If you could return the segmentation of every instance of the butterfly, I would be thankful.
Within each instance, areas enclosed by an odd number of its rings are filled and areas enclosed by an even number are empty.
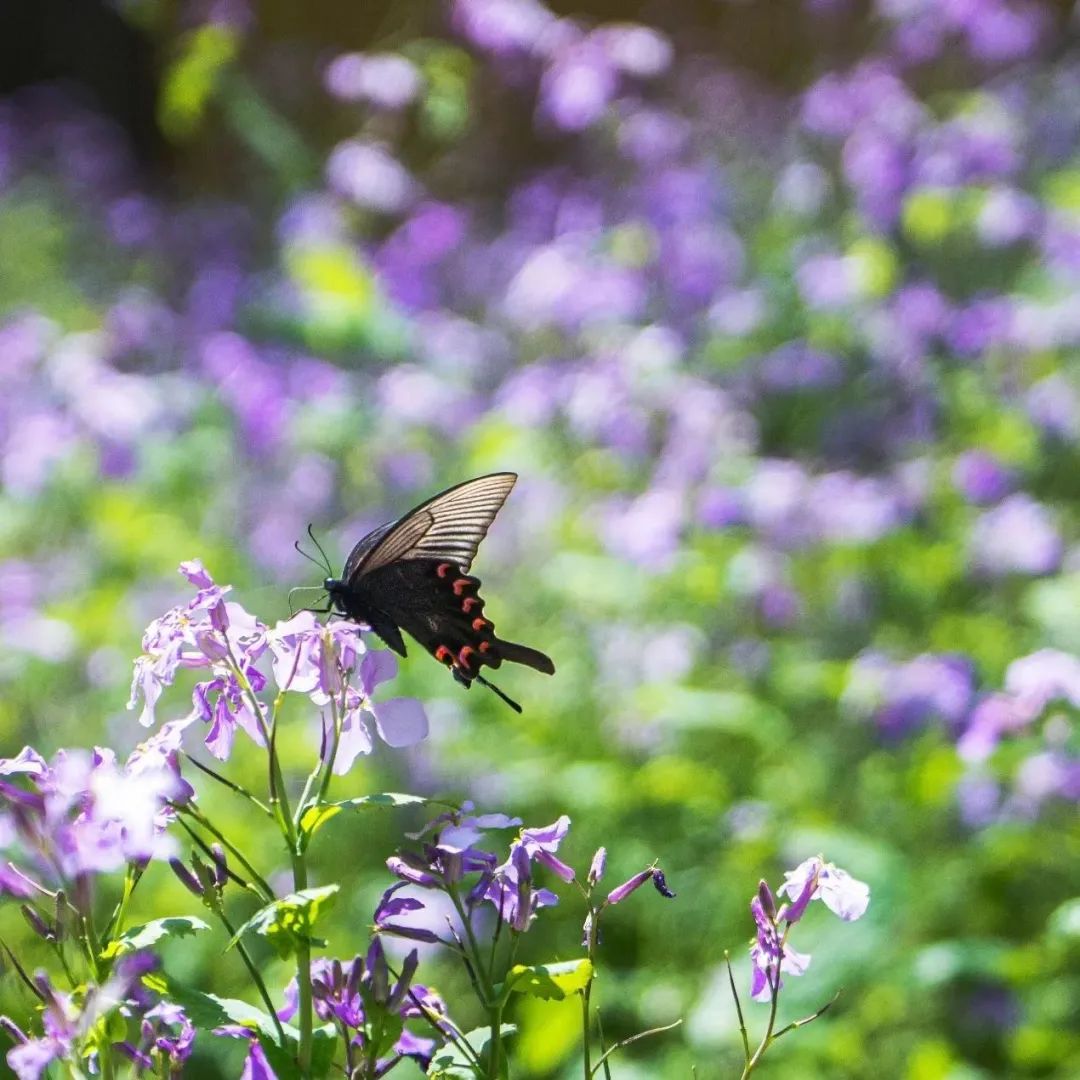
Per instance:
[[[450,669],[454,678],[468,689],[474,680],[489,688],[520,714],[521,707],[480,674],[483,667],[499,668],[504,661],[526,665],[549,675],[556,671],[550,657],[532,648],[496,637],[494,625],[484,614],[485,601],[479,595],[480,580],[468,573],[479,546],[518,478],[513,472],[500,472],[472,479],[442,491],[399,518],[368,533],[353,547],[339,579],[329,575],[322,584],[329,601],[326,610],[367,625],[391,649],[405,657],[404,631]]]

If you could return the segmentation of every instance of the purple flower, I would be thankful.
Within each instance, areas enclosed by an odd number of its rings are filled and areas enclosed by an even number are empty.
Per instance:
[[[362,208],[388,214],[397,213],[407,208],[417,195],[417,185],[406,169],[382,146],[355,140],[346,140],[338,145],[331,154],[326,169],[328,182],[333,189]]]
[[[572,882],[575,877],[575,871],[556,857],[555,853],[570,828],[570,818],[563,814],[556,822],[549,826],[541,828],[525,829],[521,830],[521,844],[529,859],[542,863],[566,882]]]
[[[143,1046],[150,1052],[158,1054],[165,1058],[173,1070],[190,1058],[194,1043],[195,1028],[180,1005],[166,1001],[162,1001],[144,1014],[142,1025]]]
[[[987,511],[976,521],[971,534],[972,561],[975,567],[993,576],[1002,576],[1013,573],[1034,576],[1051,573],[1059,567],[1063,552],[1062,540],[1048,509],[1025,493],[1017,493],[1006,498],[998,505]]]
[[[606,904],[614,905],[621,902],[647,882],[651,881],[658,892],[667,898],[674,898],[675,894],[667,887],[666,879],[662,871],[656,865],[639,872],[607,894]]]
[[[750,905],[757,929],[757,936],[750,950],[752,966],[751,996],[756,1001],[762,1002],[771,1000],[774,992],[782,988],[781,973],[797,976],[802,975],[809,965],[811,957],[795,950],[786,944],[774,919],[765,910],[760,895],[755,895]]]
[[[594,886],[603,878],[605,867],[606,869],[607,853],[606,848],[600,847],[596,852],[593,857],[588,874],[587,879],[589,885]]]
[[[534,921],[539,909],[558,904],[558,897],[548,889],[534,889],[532,884],[530,859],[522,841],[513,841],[507,861],[493,870],[481,892],[481,898],[491,902],[498,912],[499,920],[518,933],[527,931]]]
[[[992,455],[984,451],[974,450],[965,453],[958,458],[954,466],[952,476],[954,484],[968,502],[981,505],[997,502],[1008,493],[1012,485],[1011,473]]]
[[[323,80],[329,93],[343,101],[367,101],[376,106],[390,110],[402,109],[415,100],[421,88],[421,77],[414,65],[404,57],[396,54],[372,54],[348,53],[337,57],[328,65]]]
[[[18,896],[27,896],[24,881],[32,883],[34,874],[56,879],[63,888],[88,875],[118,870],[128,863],[142,863],[151,858],[167,858],[175,852],[174,841],[164,832],[170,816],[167,802],[188,797],[190,791],[170,764],[152,764],[147,757],[137,757],[125,767],[118,766],[112,753],[59,752],[48,765],[28,747],[17,758],[0,761],[0,776],[22,776],[26,785],[0,778],[0,800],[10,807],[15,831],[9,843],[17,837],[19,862],[30,864],[24,869],[11,864],[0,878],[0,887]]]
[[[223,599],[231,587],[217,587],[199,560],[182,563],[179,571],[199,590],[194,599],[167,612],[150,624],[143,637],[144,654],[136,660],[128,709],[133,709],[141,695],[144,707],[139,721],[146,727],[155,723],[155,707],[165,686],[171,685],[180,668],[210,669],[214,678],[196,685],[193,695],[193,709],[190,716],[211,724],[206,746],[219,758],[228,758],[236,726],[243,728],[256,743],[262,743],[264,722],[253,710],[252,692],[261,689],[265,679],[255,666],[267,645],[266,627],[239,605]]]
[[[277,1080],[277,1076],[270,1064],[255,1034],[251,1029],[239,1024],[231,1024],[218,1027],[212,1030],[215,1035],[248,1040],[248,1050],[240,1080]]]
[[[824,862],[820,855],[806,859],[793,871],[785,873],[785,881],[778,891],[780,895],[787,895],[792,902],[786,911],[782,910],[779,916],[790,924],[796,922],[803,914],[808,903],[814,899],[820,899],[828,908],[845,921],[853,921],[864,915],[869,903],[869,887],[833,864]]]
[[[530,53],[536,48],[545,31],[549,30],[555,21],[555,16],[538,0],[453,0],[452,21],[458,32],[474,45],[483,50],[501,56]]]
[[[373,720],[379,736],[391,747],[408,747],[426,738],[428,727],[427,715],[419,701],[401,698],[378,702],[371,699],[376,687],[397,675],[397,660],[389,650],[368,651],[360,637],[361,626],[341,620],[324,626],[309,612],[301,612],[290,620],[278,623],[268,636],[275,679],[282,690],[306,693],[321,711],[324,725],[324,746],[328,751],[334,744],[332,699],[338,712],[339,729],[333,770],[338,776],[348,773],[357,756],[368,754],[374,748],[367,718]],[[356,673],[359,685],[349,680]]]

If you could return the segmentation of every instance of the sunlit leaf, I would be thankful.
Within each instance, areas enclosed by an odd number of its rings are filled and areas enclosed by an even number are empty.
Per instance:
[[[184,937],[210,929],[209,925],[196,916],[175,916],[155,920],[141,925],[130,928],[109,944],[102,952],[103,959],[110,959],[138,949],[149,948],[165,938]]]
[[[261,909],[241,926],[227,946],[232,948],[245,933],[252,932],[266,938],[284,960],[304,944],[321,944],[313,935],[314,928],[335,902],[340,886],[333,884],[327,886],[302,890],[275,901]]]
[[[509,971],[507,985],[510,990],[549,1000],[561,1000],[585,988],[593,978],[593,965],[589,959],[583,958],[577,960],[535,965],[516,965]]]

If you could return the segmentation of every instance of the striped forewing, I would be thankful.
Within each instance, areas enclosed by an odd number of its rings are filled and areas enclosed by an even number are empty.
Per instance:
[[[384,526],[374,534],[360,541],[349,558],[344,575],[346,582],[402,559],[421,559],[444,560],[468,571],[488,528],[506,499],[517,478],[515,473],[495,473],[468,481],[440,493],[414,509],[390,526]]]

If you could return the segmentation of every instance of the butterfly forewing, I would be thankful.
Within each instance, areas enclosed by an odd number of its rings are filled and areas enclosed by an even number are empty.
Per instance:
[[[344,580],[353,583],[359,578],[400,560],[445,560],[467,572],[488,529],[516,481],[515,473],[496,473],[469,481],[443,492],[422,504],[391,525],[377,530],[354,548],[346,565]]]

